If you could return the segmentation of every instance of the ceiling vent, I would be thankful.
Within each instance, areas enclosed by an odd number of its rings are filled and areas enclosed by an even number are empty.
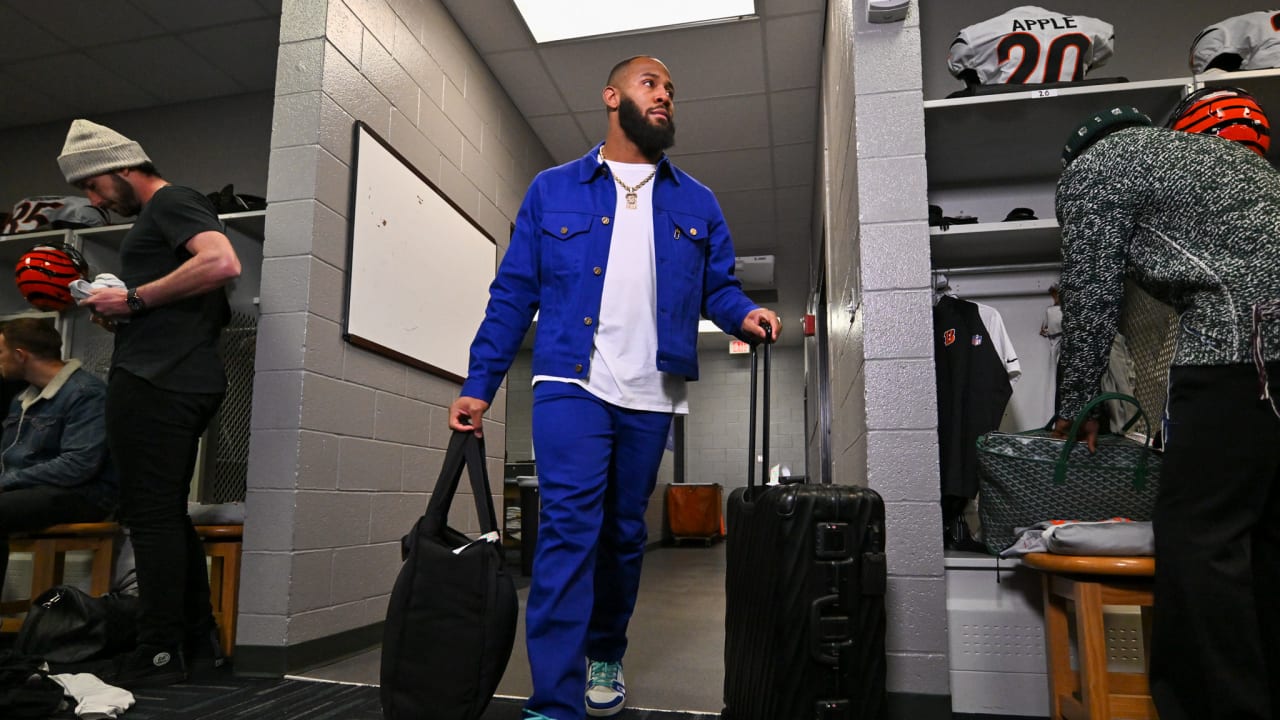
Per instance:
[[[735,258],[735,273],[746,290],[774,288],[774,255],[757,255],[755,256],[739,256]]]

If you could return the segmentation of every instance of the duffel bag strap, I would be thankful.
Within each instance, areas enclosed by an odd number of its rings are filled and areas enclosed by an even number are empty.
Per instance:
[[[1059,457],[1055,463],[1054,485],[1065,485],[1070,453],[1082,426],[1088,419],[1092,410],[1102,403],[1114,400],[1132,404],[1137,410],[1121,430],[1121,434],[1126,432],[1141,418],[1146,438],[1145,449],[1150,450],[1152,439],[1149,421],[1137,399],[1129,395],[1108,392],[1100,394],[1089,401],[1075,418]],[[1147,459],[1148,453],[1144,452],[1139,456],[1134,475],[1133,486],[1135,490],[1144,490],[1147,479]]]
[[[464,469],[469,476],[482,535],[497,531],[498,527],[485,465],[483,440],[475,436],[472,431],[453,431],[437,483],[426,510],[426,516],[431,533],[437,532],[447,525],[448,514]]]

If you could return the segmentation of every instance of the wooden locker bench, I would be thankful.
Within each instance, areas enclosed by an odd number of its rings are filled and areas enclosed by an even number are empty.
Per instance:
[[[10,538],[10,553],[31,553],[33,557],[32,581],[28,597],[0,604],[0,633],[18,632],[24,618],[11,616],[25,614],[35,598],[45,591],[64,582],[65,554],[71,551],[86,550],[92,553],[89,593],[97,597],[110,591],[116,544],[122,534],[120,526],[112,522],[55,525],[40,531],[13,534]],[[210,560],[210,587],[214,618],[217,622],[224,651],[229,657],[234,649],[238,600],[238,586],[243,525],[196,525],[194,529],[203,542],[206,555]]]
[[[10,553],[31,553],[33,557],[31,586],[27,598],[0,604],[0,615],[24,614],[36,597],[47,590],[64,582],[65,558],[67,552],[85,550],[91,553],[90,593],[95,596],[105,594],[110,588],[117,539],[121,536],[120,526],[113,522],[59,524],[37,531],[13,534],[9,540]],[[0,622],[0,632],[16,632],[22,624],[22,618],[4,617]]]

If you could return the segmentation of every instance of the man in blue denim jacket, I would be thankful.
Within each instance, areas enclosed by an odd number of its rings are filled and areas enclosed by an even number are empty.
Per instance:
[[[40,319],[22,318],[0,325],[0,374],[7,380],[24,380],[30,385],[14,398],[4,423],[0,453],[0,590],[8,562],[8,536],[13,532],[35,530],[61,523],[101,521],[110,515],[117,503],[117,484],[107,456],[104,419],[106,383],[81,368],[77,360],[61,361],[62,338],[55,328]]]
[[[674,143],[674,87],[667,68],[654,58],[640,56],[623,61],[612,70],[602,94],[609,124],[605,141],[578,160],[538,174],[523,201],[511,242],[491,287],[486,314],[471,347],[468,376],[449,412],[450,428],[477,432],[534,316],[539,313],[532,363],[534,395],[532,423],[542,509],[526,618],[528,651],[534,689],[525,717],[564,720],[617,715],[626,703],[621,661],[626,648],[626,629],[634,607],[646,537],[645,509],[654,487],[672,416],[688,412],[685,383],[697,379],[697,325],[702,314],[727,332],[744,339],[764,339],[764,325],[781,330],[776,314],[751,303],[734,275],[735,254],[727,225],[712,192],[676,167],[663,152]]]

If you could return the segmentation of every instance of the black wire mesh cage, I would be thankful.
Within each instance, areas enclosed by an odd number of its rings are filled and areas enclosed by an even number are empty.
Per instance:
[[[219,411],[212,421],[202,440],[201,452],[193,479],[193,499],[203,503],[221,503],[245,500],[257,327],[257,317],[232,311],[231,320],[220,337],[220,347],[228,382],[227,391]],[[80,360],[83,368],[105,380],[109,372],[113,346],[113,336],[94,327],[87,312],[75,312],[68,316],[72,340],[69,356]]]
[[[257,329],[257,318],[233,311],[230,323],[223,331],[219,344],[228,380],[226,396],[206,435],[206,453],[205,474],[198,490],[198,500],[205,503],[221,503],[245,500]]]
[[[1168,374],[1175,348],[1178,316],[1170,306],[1160,302],[1131,282],[1127,282],[1119,329],[1126,339],[1129,352],[1134,365],[1135,385],[1134,394],[1152,422],[1153,432],[1163,414],[1167,397]]]

